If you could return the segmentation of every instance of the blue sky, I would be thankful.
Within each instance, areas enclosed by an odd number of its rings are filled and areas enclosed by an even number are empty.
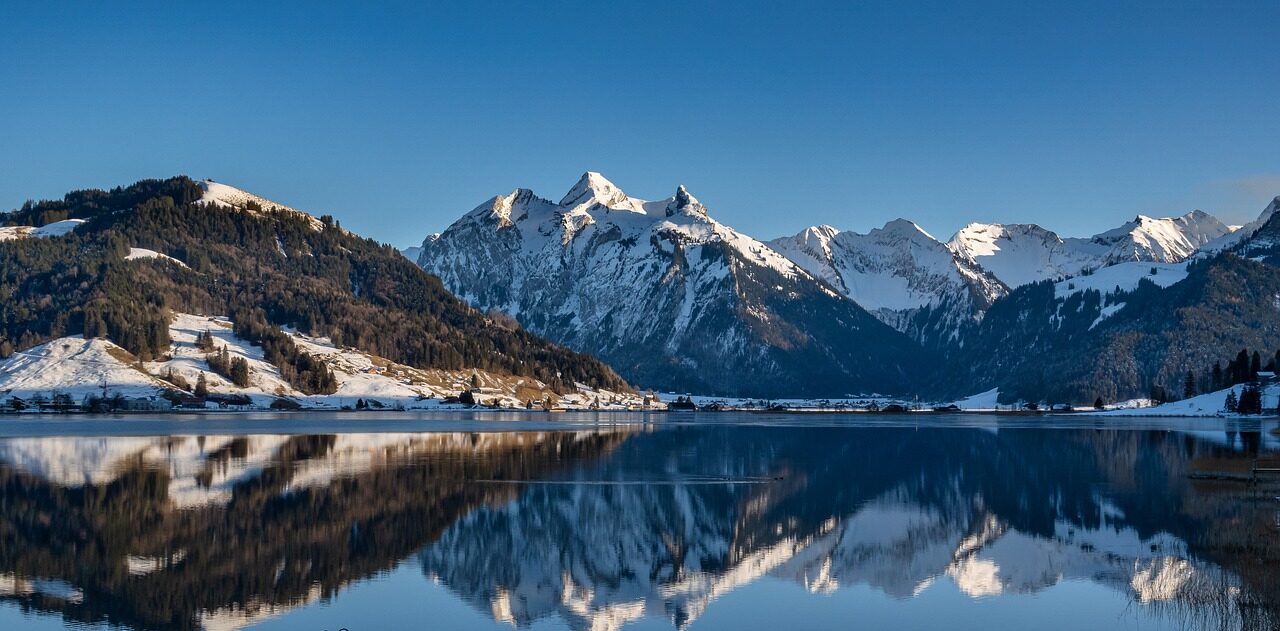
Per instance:
[[[1280,2],[1018,2],[586,3],[478,2],[272,5],[213,3],[201,8],[163,3],[0,3],[0,209],[86,187],[106,187],[175,174],[214,178],[318,214],[334,214],[349,228],[399,246],[412,245],[494,194],[525,186],[556,200],[588,169],[602,172],[634,197],[662,198],[684,183],[722,221],[765,239],[821,222],[861,232],[902,215],[944,239],[968,221],[1035,222],[1073,237],[1099,231],[1141,213],[1167,216],[1199,207],[1238,223],[1253,218],[1280,189]]]

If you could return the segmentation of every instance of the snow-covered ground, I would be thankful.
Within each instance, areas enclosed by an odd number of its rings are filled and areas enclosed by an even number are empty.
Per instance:
[[[999,389],[995,388],[982,393],[975,394],[955,402],[954,405],[965,411],[993,411],[999,409],[998,396],[999,398]]]
[[[231,186],[209,180],[204,180],[199,183],[204,192],[201,198],[197,203],[222,205],[248,212],[260,212],[248,209],[250,203],[256,204],[264,212],[277,211],[295,214],[308,220],[314,230],[321,230],[324,226],[320,220],[309,214]]]
[[[1109,409],[1089,413],[1103,416],[1192,417],[1238,416],[1234,414],[1225,412],[1225,404],[1228,393],[1234,392],[1238,400],[1244,384],[1225,389],[1196,396],[1179,401],[1156,405],[1150,405],[1150,400],[1137,400],[1120,404]],[[1277,406],[1277,397],[1280,397],[1280,385],[1272,384],[1263,387],[1263,408],[1266,413],[1274,413]]]
[[[203,375],[210,394],[245,395],[253,408],[266,408],[279,399],[289,399],[311,409],[353,408],[360,399],[376,409],[429,409],[459,405],[444,403],[444,399],[472,389],[478,404],[523,409],[529,400],[540,402],[550,396],[558,409],[638,409],[645,405],[641,395],[592,389],[579,383],[579,391],[560,396],[536,379],[466,370],[417,369],[353,349],[336,347],[326,338],[315,338],[292,332],[295,344],[324,361],[333,372],[339,388],[331,395],[306,395],[293,388],[274,365],[266,361],[262,349],[235,335],[232,322],[225,318],[175,313],[170,326],[171,346],[167,355],[155,361],[141,362],[108,340],[73,337],[61,338],[18,353],[0,363],[0,397],[29,400],[38,396],[50,401],[56,394],[68,394],[77,405],[89,396],[120,395],[130,399],[159,398],[163,393],[177,389],[166,380],[183,381],[192,389]],[[243,358],[249,366],[249,385],[241,388],[209,369],[208,352],[197,345],[197,337],[206,332],[212,336],[214,352],[225,348],[231,358]]]
[[[51,223],[40,227],[28,226],[10,226],[0,227],[0,241],[20,239],[32,237],[39,238],[45,238],[61,236],[68,234],[85,222],[81,219],[69,219]]]
[[[130,253],[124,258],[127,260],[152,259],[158,259],[168,261],[185,268],[187,265],[183,262],[170,256],[148,249],[135,247],[130,249]]]
[[[1055,293],[1057,297],[1063,298],[1075,293],[1091,290],[1095,290],[1104,295],[1118,290],[1127,292],[1135,290],[1143,279],[1162,287],[1168,287],[1186,278],[1188,274],[1186,263],[1125,262],[1096,270],[1090,274],[1075,277],[1055,283]]]
[[[127,351],[106,340],[75,337],[62,338],[21,351],[0,362],[0,396],[27,400],[39,395],[50,401],[56,393],[70,395],[77,404],[86,396],[103,394],[104,386],[113,394],[118,393],[126,397],[137,398],[155,395],[165,387],[164,383],[139,367]]]

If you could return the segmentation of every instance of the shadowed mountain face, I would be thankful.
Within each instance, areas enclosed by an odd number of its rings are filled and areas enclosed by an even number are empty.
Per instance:
[[[1185,433],[1141,430],[746,426],[712,424],[645,432],[524,432],[267,436],[20,438],[0,440],[0,597],[30,609],[61,614],[69,622],[108,622],[138,629],[235,629],[338,594],[342,587],[415,560],[428,577],[497,622],[522,626],[538,621],[575,629],[614,629],[645,617],[665,618],[677,629],[694,624],[721,596],[766,577],[829,595],[860,584],[904,603],[943,582],[972,598],[1036,592],[1072,579],[1104,586],[1141,607],[1227,628],[1269,628],[1280,608],[1273,507],[1262,501],[1280,490],[1230,481],[1270,455],[1269,440],[1256,431]]]

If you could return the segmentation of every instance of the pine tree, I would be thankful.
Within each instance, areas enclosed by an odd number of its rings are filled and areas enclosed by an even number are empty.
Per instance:
[[[1232,364],[1232,385],[1243,383],[1250,380],[1248,375],[1249,365],[1249,357],[1247,351],[1242,349],[1238,354],[1235,360]]]
[[[1238,409],[1238,401],[1234,390],[1231,390],[1226,397],[1224,407],[1224,411],[1230,413],[1236,413]]]
[[[1258,387],[1250,385],[1243,388],[1237,402],[1237,412],[1241,414],[1261,414],[1261,393]]]
[[[1219,362],[1216,362],[1212,370],[1212,390],[1216,391],[1221,389],[1224,387],[1223,380],[1223,372],[1220,360]]]
[[[1095,400],[1094,405],[1094,409],[1101,410],[1105,408],[1105,404],[1101,396],[1098,396]]]
[[[196,383],[194,394],[198,397],[206,397],[208,394],[208,387],[205,373],[201,372]]]
[[[1195,377],[1192,371],[1188,371],[1185,379],[1183,393],[1184,398],[1190,398],[1196,396],[1197,392]]]
[[[1256,350],[1252,355],[1249,372],[1248,381],[1256,381],[1257,375],[1261,370],[1261,360],[1260,355]]]
[[[231,380],[237,387],[247,387],[249,384],[249,367],[246,359],[238,357],[231,360],[229,370]]]

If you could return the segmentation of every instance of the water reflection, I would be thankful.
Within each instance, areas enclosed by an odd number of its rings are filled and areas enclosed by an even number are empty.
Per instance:
[[[1249,482],[1255,465],[1271,463],[1271,452],[1258,432],[1197,434],[1151,430],[712,426],[664,429],[183,437],[49,437],[0,439],[0,598],[72,621],[113,623],[136,628],[236,629],[336,595],[340,587],[414,561],[423,573],[496,622],[523,626],[540,620],[575,629],[616,629],[641,618],[665,618],[676,628],[692,627],[724,595],[764,577],[787,581],[820,595],[862,585],[906,602],[943,581],[975,600],[1034,593],[1073,579],[1105,586],[1145,610],[1200,626],[1271,628],[1280,606],[1275,578],[1277,485],[1265,477]]]

